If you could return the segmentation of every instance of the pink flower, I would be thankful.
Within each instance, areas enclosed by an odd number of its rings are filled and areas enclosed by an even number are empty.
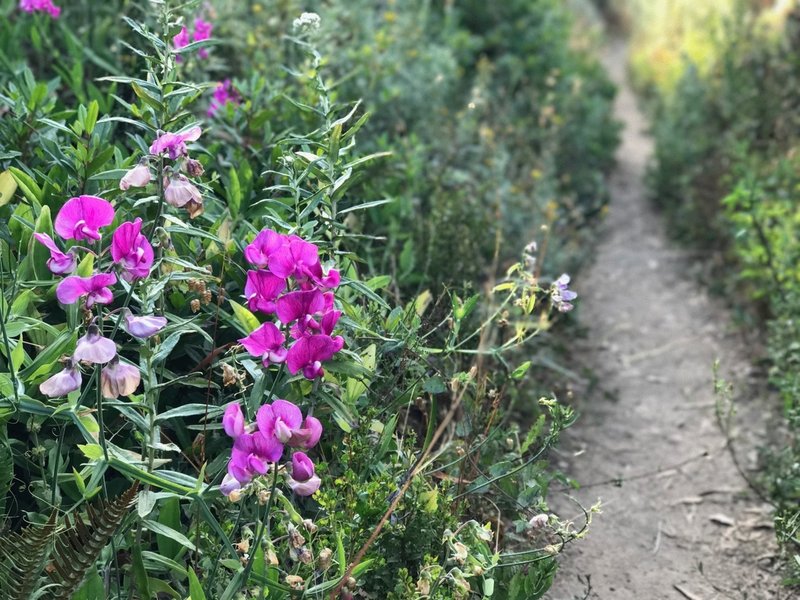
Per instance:
[[[254,240],[245,247],[244,254],[246,260],[251,264],[259,269],[263,269],[268,266],[270,257],[282,247],[286,241],[286,236],[269,229],[265,229],[260,231]]]
[[[308,289],[312,287],[333,288],[338,287],[340,280],[339,270],[331,269],[326,276],[323,272],[317,246],[293,235],[288,237],[283,246],[270,257],[270,270],[276,275],[283,278],[294,276],[303,289]]]
[[[223,415],[222,422],[224,431],[231,437],[235,439],[244,434],[245,432],[245,422],[243,413],[241,407],[238,403],[233,403],[228,405]]]
[[[176,49],[179,49],[184,47],[190,43],[190,38],[186,27],[184,25],[178,34],[173,37],[173,44]],[[178,60],[182,60],[182,57],[178,56]]]
[[[220,109],[230,103],[236,105],[240,105],[240,99],[239,95],[233,87],[230,80],[227,79],[222,82],[218,83],[213,93],[213,96],[206,114],[211,118]]]
[[[296,452],[292,455],[291,470],[291,477],[289,481],[290,488],[297,494],[301,496],[309,496],[314,494],[319,488],[321,484],[321,480],[315,473],[315,468],[313,463],[309,457],[303,452]]]
[[[226,496],[230,496],[233,492],[241,490],[241,485],[237,479],[229,473],[226,473],[219,487],[221,493]]]
[[[80,372],[78,369],[76,361],[69,359],[66,363],[65,368],[40,384],[39,389],[42,394],[52,398],[64,396],[73,391],[80,389],[82,381]]]
[[[210,39],[212,32],[213,24],[197,17],[194,22],[195,30],[193,36],[193,41],[198,42]],[[208,58],[208,50],[204,48],[198,49],[198,56],[203,59]]]
[[[175,160],[181,156],[186,156],[188,153],[186,142],[196,141],[200,136],[203,130],[198,126],[194,126],[181,133],[165,133],[158,137],[151,145],[149,150],[152,155],[159,155],[167,152],[170,159]]]
[[[267,437],[273,437],[283,444],[295,447],[312,448],[319,440],[322,433],[322,426],[318,419],[308,416],[304,421],[300,409],[292,403],[278,398],[270,405],[262,405],[256,415],[256,420],[260,432]]]
[[[103,368],[100,375],[101,389],[104,397],[114,399],[120,396],[128,396],[134,393],[140,382],[141,376],[139,369],[132,365],[120,362],[116,355],[108,365]]]
[[[238,340],[245,348],[248,352],[254,356],[261,357],[263,364],[268,367],[271,364],[278,364],[286,361],[287,350],[282,346],[285,340],[285,336],[280,331],[272,322],[266,322],[252,332],[246,337]]]
[[[276,304],[276,312],[279,319],[282,323],[287,324],[291,323],[295,320],[320,313],[331,305],[333,301],[333,294],[324,294],[316,289],[290,292],[284,295],[279,298]]]
[[[124,326],[127,332],[134,337],[142,339],[146,339],[154,335],[163,329],[167,323],[167,318],[159,316],[140,316],[136,317],[127,309],[124,318]]]
[[[134,222],[126,222],[121,224],[113,234],[111,252],[113,260],[123,268],[122,278],[129,283],[148,276],[154,260],[153,248],[141,232],[142,222],[141,218],[137,218]]]
[[[192,203],[198,204],[202,206],[203,199],[199,189],[191,183],[185,175],[181,174],[176,174],[167,180],[164,195],[166,201],[171,205],[179,208],[183,207],[187,207]]]
[[[101,273],[88,277],[70,276],[61,281],[56,290],[56,296],[61,304],[71,304],[75,302],[82,296],[86,295],[86,308],[90,309],[94,304],[108,304],[113,301],[113,294],[109,287],[117,282],[117,276],[112,273]]]
[[[276,312],[276,305],[275,301],[278,297],[286,288],[286,280],[276,276],[268,271],[260,270],[258,271],[248,271],[244,291],[248,306],[253,311],[258,311],[270,314]]]
[[[263,475],[267,473],[269,463],[274,463],[281,459],[284,446],[273,437],[269,438],[258,431],[253,433],[245,433],[235,439],[228,466],[228,473],[240,483],[245,484],[252,480],[255,475]]]
[[[56,233],[64,239],[86,240],[95,241],[100,239],[99,228],[111,224],[114,218],[114,210],[110,203],[103,199],[95,196],[82,195],[68,200],[61,209],[56,217],[54,225]]]
[[[290,373],[295,374],[301,371],[306,379],[314,379],[324,374],[322,363],[332,358],[344,345],[344,339],[340,336],[333,338],[328,335],[313,335],[300,337],[289,350],[287,357],[287,366]]]
[[[116,346],[113,340],[103,337],[97,325],[93,323],[87,329],[87,333],[78,340],[75,351],[72,358],[77,361],[84,361],[95,364],[106,363],[112,360],[117,354]]]
[[[77,257],[72,249],[66,253],[62,252],[48,235],[43,233],[34,233],[35,239],[45,246],[50,252],[51,257],[47,262],[47,266],[52,273],[61,275],[71,273],[77,267]]]
[[[57,18],[60,16],[61,8],[54,5],[51,0],[20,0],[19,8],[28,13],[38,12],[39,11],[48,13],[53,18]]]
[[[128,171],[126,173],[121,179],[119,184],[119,188],[124,191],[132,187],[138,188],[147,186],[151,182],[152,177],[147,160],[145,159]]]

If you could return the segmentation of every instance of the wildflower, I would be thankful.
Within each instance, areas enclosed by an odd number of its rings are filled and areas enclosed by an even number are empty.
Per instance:
[[[551,299],[553,303],[560,312],[570,312],[574,307],[571,302],[578,296],[575,292],[568,289],[571,277],[567,274],[562,274],[553,284],[551,288]]]
[[[65,363],[65,368],[40,384],[39,389],[41,393],[49,397],[53,398],[67,395],[71,392],[80,389],[82,383],[80,371],[78,370],[77,361],[69,358]]]
[[[151,145],[149,150],[152,155],[159,155],[167,152],[171,160],[175,160],[181,156],[185,156],[189,153],[185,142],[197,141],[202,133],[200,126],[194,126],[181,133],[165,133],[159,136]]]
[[[299,408],[292,403],[278,398],[270,405],[263,405],[257,412],[256,419],[259,431],[267,437],[273,437],[283,444],[287,444],[292,447],[301,447],[309,449],[318,443],[323,429],[319,420],[309,415],[303,420],[302,414]]]
[[[285,362],[287,355],[287,350],[282,346],[286,338],[272,322],[266,322],[247,336],[238,340],[250,354],[261,358],[263,364],[267,367],[271,364],[279,364]]]
[[[263,270],[256,271],[248,271],[244,292],[250,310],[263,312],[267,314],[274,313],[277,309],[275,301],[278,297],[286,288],[286,281],[270,272]]]
[[[146,339],[154,335],[163,329],[167,323],[167,318],[159,316],[133,316],[130,310],[126,310],[124,318],[124,326],[127,332],[134,337],[141,339]]]
[[[87,195],[83,195],[68,200],[61,209],[55,219],[54,227],[57,234],[64,239],[86,240],[95,241],[100,239],[99,228],[111,224],[114,218],[114,210],[110,203],[101,198]]]
[[[192,159],[188,159],[184,165],[185,169],[189,176],[194,177],[199,177],[203,175],[205,171],[203,165],[198,160]]]
[[[132,365],[120,362],[118,356],[115,356],[108,365],[102,369],[100,375],[101,388],[104,398],[116,399],[120,396],[128,396],[134,393],[140,382],[141,378],[139,369]]]
[[[333,338],[327,335],[311,335],[297,340],[289,350],[287,356],[287,366],[290,373],[295,374],[301,371],[306,378],[311,380],[320,377],[324,374],[322,363],[332,358],[344,345],[344,339],[340,336]]]
[[[236,105],[240,104],[240,96],[232,86],[230,79],[226,79],[218,84],[214,90],[212,99],[206,114],[211,117],[220,109],[230,103]]]
[[[77,267],[77,255],[71,250],[65,253],[60,250],[49,235],[42,233],[34,233],[35,239],[45,246],[50,252],[50,258],[47,262],[48,269],[53,273],[58,275],[71,273]]]
[[[48,13],[54,19],[60,17],[61,8],[53,4],[51,0],[20,0],[19,7],[22,10],[28,13],[39,12],[39,11]]]
[[[126,172],[120,181],[119,188],[124,191],[132,187],[138,188],[147,186],[151,182],[152,177],[147,159],[143,159],[139,164]]]
[[[178,34],[173,37],[173,44],[176,50],[178,50],[184,47],[190,43],[190,38],[186,27],[184,25]],[[182,59],[181,55],[176,58],[180,62]]]
[[[113,234],[111,252],[113,260],[123,268],[122,278],[129,283],[137,279],[145,278],[149,275],[154,259],[153,248],[145,236],[141,234],[142,220],[138,218],[133,222],[126,222],[121,224]]]
[[[268,267],[270,256],[282,248],[287,238],[283,235],[269,229],[261,230],[253,241],[245,247],[244,254],[246,260],[251,264],[260,269]]]
[[[226,496],[230,497],[234,492],[238,492],[241,488],[241,485],[238,480],[229,473],[226,473],[219,487],[221,493]]]
[[[292,455],[291,472],[291,477],[289,480],[289,485],[293,492],[301,496],[309,496],[314,494],[319,488],[321,484],[321,480],[315,473],[315,468],[313,463],[309,457],[303,452],[296,452]]]
[[[73,354],[73,360],[84,361],[95,364],[107,363],[113,359],[117,354],[116,345],[113,341],[103,336],[97,324],[91,323],[87,329],[87,333],[78,340],[75,351]]]
[[[269,464],[279,461],[283,452],[283,445],[273,436],[267,436],[259,431],[251,433],[244,433],[235,439],[228,466],[228,472],[242,484],[248,483],[256,474],[263,475],[267,473]]]
[[[235,439],[244,434],[245,432],[245,422],[243,413],[241,407],[238,403],[231,403],[225,410],[222,421],[224,431],[231,437]]]
[[[194,26],[193,41],[198,42],[210,39],[213,28],[213,24],[197,17],[194,22]],[[208,56],[208,51],[205,47],[198,50],[198,56],[202,59],[206,59]]]
[[[321,23],[321,18],[317,13],[311,12],[303,12],[300,17],[295,19],[293,22],[293,28],[298,32],[313,32],[319,30]]]
[[[331,268],[326,276],[323,271],[320,261],[317,246],[293,235],[288,237],[283,245],[270,256],[270,270],[279,277],[286,278],[293,275],[304,290],[312,287],[331,288],[339,287],[340,279],[339,271]]]
[[[528,522],[528,526],[533,529],[539,529],[547,525],[550,517],[546,514],[537,514],[531,518]]]
[[[321,312],[332,305],[333,301],[333,294],[324,294],[315,288],[311,290],[303,290],[291,292],[284,295],[279,298],[276,304],[276,312],[279,319],[282,323],[287,324],[306,317],[310,317]]]
[[[185,175],[181,174],[175,174],[165,182],[164,198],[168,204],[180,208],[187,208],[191,202],[202,207],[202,196],[198,188],[191,183]]]
[[[108,304],[113,301],[113,294],[109,287],[117,282],[117,276],[113,273],[101,273],[88,277],[70,276],[61,281],[56,290],[56,296],[61,304],[71,304],[75,302],[82,296],[86,296],[86,308],[90,309],[95,304]]]

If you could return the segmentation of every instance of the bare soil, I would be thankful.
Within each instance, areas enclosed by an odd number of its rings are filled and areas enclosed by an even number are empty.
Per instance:
[[[603,58],[620,91],[614,111],[625,127],[612,184],[612,203],[593,266],[573,284],[580,295],[579,318],[589,329],[580,351],[599,379],[597,387],[577,403],[581,418],[564,440],[566,471],[584,486],[573,495],[586,507],[602,500],[601,514],[596,514],[586,538],[566,547],[550,600],[598,599],[649,600],[787,599],[799,597],[780,585],[780,566],[769,507],[753,493],[737,468],[716,419],[712,364],[719,359],[722,375],[737,383],[747,380],[751,370],[748,349],[719,302],[689,275],[690,257],[666,238],[661,220],[648,203],[643,178],[654,145],[645,132],[647,126],[625,77],[625,47],[615,42]],[[740,397],[737,420],[749,441],[737,441],[739,461],[745,471],[756,466],[753,437],[764,436],[770,413],[763,399]],[[574,515],[578,528],[583,520],[580,511],[564,502],[559,514]]]

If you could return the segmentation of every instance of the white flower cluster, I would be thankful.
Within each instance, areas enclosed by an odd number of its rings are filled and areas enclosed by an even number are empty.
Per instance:
[[[319,30],[321,22],[321,18],[317,13],[309,12],[304,12],[298,18],[293,21],[293,27],[296,32],[313,32]]]

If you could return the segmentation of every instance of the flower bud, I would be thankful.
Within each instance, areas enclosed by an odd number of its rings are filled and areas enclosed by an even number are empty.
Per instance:
[[[188,159],[185,164],[185,168],[188,175],[192,177],[201,177],[204,173],[204,168],[202,164],[197,160],[193,159]]]
[[[119,184],[119,188],[124,191],[132,187],[138,188],[147,186],[151,182],[152,178],[148,162],[145,159],[136,166],[129,170],[121,179]]]

